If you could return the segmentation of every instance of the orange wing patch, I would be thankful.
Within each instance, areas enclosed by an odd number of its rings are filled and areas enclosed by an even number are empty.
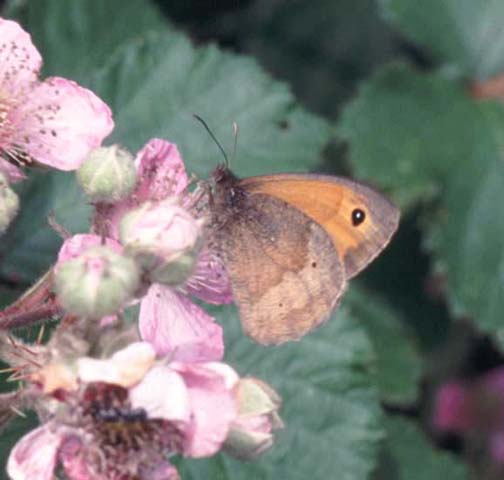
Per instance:
[[[387,244],[398,225],[399,210],[384,197],[367,186],[342,178],[308,174],[301,175],[293,174],[281,174],[268,176],[250,177],[240,181],[238,186],[253,194],[265,194],[280,199],[302,212],[322,227],[330,237],[336,249],[345,262],[348,277],[352,277],[366,266]],[[355,227],[352,222],[352,214],[356,208],[364,213],[365,221]]]

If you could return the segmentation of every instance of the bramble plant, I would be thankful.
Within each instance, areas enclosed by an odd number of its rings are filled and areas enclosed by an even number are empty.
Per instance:
[[[96,0],[6,0],[0,22],[0,358],[3,363],[0,402],[2,479],[209,479],[372,480],[501,479],[504,475],[504,275],[504,167],[502,142],[504,127],[504,2],[481,0],[312,0],[250,0],[243,2],[189,2]],[[254,343],[243,334],[224,267],[207,245],[208,191],[203,181],[222,160],[219,150],[192,115],[206,119],[228,153],[234,150],[233,122],[239,126],[239,139],[231,167],[239,177],[293,171],[341,174],[366,182],[393,199],[401,209],[401,230],[377,263],[353,283],[332,320],[300,341],[269,348]]]

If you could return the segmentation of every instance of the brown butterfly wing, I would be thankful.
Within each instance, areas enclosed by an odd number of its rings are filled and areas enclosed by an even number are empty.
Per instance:
[[[268,176],[250,177],[239,181],[238,186],[246,191],[254,197],[259,194],[267,195],[279,199],[296,208],[317,223],[327,232],[344,263],[347,279],[353,277],[374,259],[385,247],[396,230],[399,222],[399,210],[385,197],[367,186],[344,178],[312,174],[282,174]],[[356,226],[352,221],[352,215],[355,210],[361,210],[364,214],[364,221]]]
[[[319,225],[297,209],[274,197],[262,194],[242,195],[238,186],[237,195],[242,197],[233,201],[233,209],[225,213],[225,221],[220,223],[217,237],[236,302],[239,308],[242,323],[247,334],[261,344],[277,344],[290,340],[297,340],[314,328],[326,321],[342,294],[346,285],[344,268],[329,236]]]

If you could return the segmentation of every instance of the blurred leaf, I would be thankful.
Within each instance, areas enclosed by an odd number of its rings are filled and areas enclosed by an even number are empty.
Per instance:
[[[44,72],[48,75],[57,75],[71,78],[87,85],[89,77],[97,67],[102,65],[121,44],[132,38],[137,38],[147,31],[163,29],[166,24],[159,12],[150,1],[140,0],[130,0],[126,2],[119,0],[64,0],[48,0],[24,1],[10,0],[5,11],[6,16],[15,17],[32,36],[34,43],[41,52],[44,60]]]
[[[504,293],[504,219],[498,206],[504,204],[504,144],[502,138],[504,127],[504,106],[488,102],[481,104],[481,111],[486,121],[485,135],[481,135],[473,149],[471,161],[462,168],[453,170],[447,181],[438,216],[429,233],[428,246],[436,255],[436,269],[448,278],[448,298],[452,310],[456,316],[470,316],[481,329],[492,332],[503,331]]]
[[[75,176],[69,173],[52,171],[54,172],[32,172],[30,180],[21,184],[22,194],[21,210],[6,234],[2,238],[0,246],[0,275],[5,276],[16,282],[31,283],[49,268],[50,264],[55,261],[58,250],[63,241],[48,223],[48,216],[53,215],[57,223],[70,232],[75,233],[86,231],[91,213],[91,209],[76,183]]]
[[[238,30],[237,36],[244,49],[256,56],[267,69],[290,83],[298,97],[314,110],[334,117],[344,101],[354,92],[358,79],[365,77],[378,65],[390,59],[396,52],[391,31],[380,18],[374,0],[313,0],[309,2],[302,0],[256,0],[234,23],[228,22]]]
[[[405,322],[399,318],[399,314],[380,298],[371,292],[353,287],[345,296],[344,303],[352,316],[362,323],[374,348],[376,355],[376,379],[382,399],[389,403],[411,403],[416,400],[421,372],[421,359],[410,334],[405,327]]]
[[[392,191],[399,204],[405,208],[420,200],[424,200],[439,191],[441,181],[453,168],[459,167],[471,157],[471,151],[477,144],[481,131],[480,111],[478,105],[468,97],[467,93],[455,84],[436,75],[422,75],[401,64],[395,64],[384,68],[362,87],[359,96],[349,104],[343,113],[336,133],[349,142],[349,158],[358,177]]]
[[[414,333],[415,343],[423,354],[429,354],[436,350],[446,341],[451,322],[448,310],[439,293],[432,295],[436,287],[428,276],[430,271],[430,259],[420,242],[422,242],[417,209],[409,215],[402,216],[398,231],[383,253],[357,278],[358,284],[364,284],[367,290],[374,292],[380,292],[380,296],[387,300],[397,314],[397,318],[405,325],[408,332]]]
[[[374,480],[462,480],[470,478],[464,465],[451,454],[438,450],[430,444],[427,438],[411,421],[398,417],[388,416],[385,421],[387,435],[384,445],[384,449],[379,469],[374,476]]]
[[[504,30],[502,26],[504,22],[504,3],[500,0],[422,0],[380,0],[386,17],[407,36],[429,49],[436,61],[452,73],[475,79],[484,79],[502,72],[504,68]]]
[[[212,46],[195,49],[185,36],[173,31],[166,34],[148,34],[141,40],[131,42],[118,52],[97,77],[94,86],[112,107],[116,114],[116,128],[111,141],[119,142],[136,151],[151,137],[162,137],[177,143],[189,166],[189,170],[205,176],[223,159],[215,144],[192,116],[196,112],[207,121],[228,152],[232,151],[233,142],[232,123],[236,122],[240,129],[237,158],[232,160],[232,166],[239,176],[289,170],[305,170],[319,162],[319,155],[329,138],[329,124],[299,108],[285,84],[274,81],[260,69],[252,59],[223,52]]]
[[[17,298],[22,292],[22,291],[3,285],[0,285],[0,309],[5,306],[9,304]]]
[[[340,309],[328,324],[303,338],[301,342],[290,343],[279,347],[261,347],[244,336],[234,309],[227,309],[220,316],[225,327],[227,351],[225,359],[243,375],[256,376],[272,385],[284,399],[280,413],[286,425],[284,430],[278,432],[275,443],[271,450],[250,463],[240,463],[225,455],[202,461],[182,460],[182,479],[261,479],[318,480],[334,478],[336,471],[338,480],[365,479],[376,463],[376,448],[381,435],[379,426],[380,410],[370,368],[373,355],[370,345],[356,318],[352,317],[346,309]]]
[[[496,211],[496,206],[504,204],[504,144],[501,139],[504,128],[504,108],[501,104],[475,101],[456,84],[434,75],[418,75],[404,66],[396,65],[384,69],[363,88],[360,96],[345,110],[338,132],[350,141],[350,159],[359,177],[389,188],[400,203],[407,207],[418,201],[430,198],[434,192],[443,193],[439,197],[440,206],[436,216],[426,216],[424,223],[429,232],[426,246],[436,254],[435,271],[446,278],[448,303],[455,317],[469,317],[483,330],[494,333],[501,329],[504,306],[504,220]]]

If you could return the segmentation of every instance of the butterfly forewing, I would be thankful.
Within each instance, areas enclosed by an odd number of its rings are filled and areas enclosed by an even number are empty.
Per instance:
[[[387,198],[365,185],[339,177],[311,174],[282,174],[247,178],[239,182],[240,187],[253,194],[260,193],[278,198],[298,209],[324,228],[344,262],[347,278],[353,277],[374,259],[384,248],[397,228],[399,219],[399,210]],[[355,220],[356,214],[360,214],[362,220],[358,224]]]

